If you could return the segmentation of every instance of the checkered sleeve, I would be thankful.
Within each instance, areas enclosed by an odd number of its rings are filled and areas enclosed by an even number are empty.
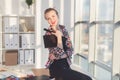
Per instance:
[[[70,57],[71,57],[73,53],[73,49],[71,40],[67,30],[64,28],[63,31],[64,36],[67,38],[65,46],[66,44],[67,48],[66,52],[69,58]]]
[[[64,52],[64,50],[58,47],[54,47],[56,48],[49,48],[49,52],[54,54],[57,59],[59,59]]]

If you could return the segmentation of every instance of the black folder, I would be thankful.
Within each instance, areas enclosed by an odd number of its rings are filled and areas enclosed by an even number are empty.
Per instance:
[[[50,48],[58,46],[57,45],[57,37],[56,36],[52,34],[53,35],[45,35],[43,36],[44,44],[45,48]]]
[[[53,35],[45,35],[43,36],[44,44],[45,48],[50,48],[57,47],[57,41],[58,41],[56,36],[52,34]],[[68,48],[66,44],[66,40],[68,39],[62,36],[62,42],[64,51],[66,51]]]

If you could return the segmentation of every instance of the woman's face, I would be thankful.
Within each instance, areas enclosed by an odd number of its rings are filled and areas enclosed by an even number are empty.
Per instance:
[[[47,20],[51,27],[53,27],[57,26],[58,22],[58,16],[54,10],[52,10],[48,12],[45,14],[46,21]]]

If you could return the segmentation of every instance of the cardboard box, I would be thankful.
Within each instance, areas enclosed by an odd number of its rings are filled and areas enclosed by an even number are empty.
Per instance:
[[[5,54],[5,65],[8,66],[17,65],[18,61],[18,51],[7,51]]]

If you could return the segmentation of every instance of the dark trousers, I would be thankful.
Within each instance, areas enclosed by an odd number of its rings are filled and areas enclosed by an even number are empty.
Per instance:
[[[49,67],[51,77],[54,77],[55,79],[56,80],[92,80],[90,77],[84,74],[71,69],[67,61],[67,59],[59,59],[61,60],[56,60],[51,64],[50,69]]]

